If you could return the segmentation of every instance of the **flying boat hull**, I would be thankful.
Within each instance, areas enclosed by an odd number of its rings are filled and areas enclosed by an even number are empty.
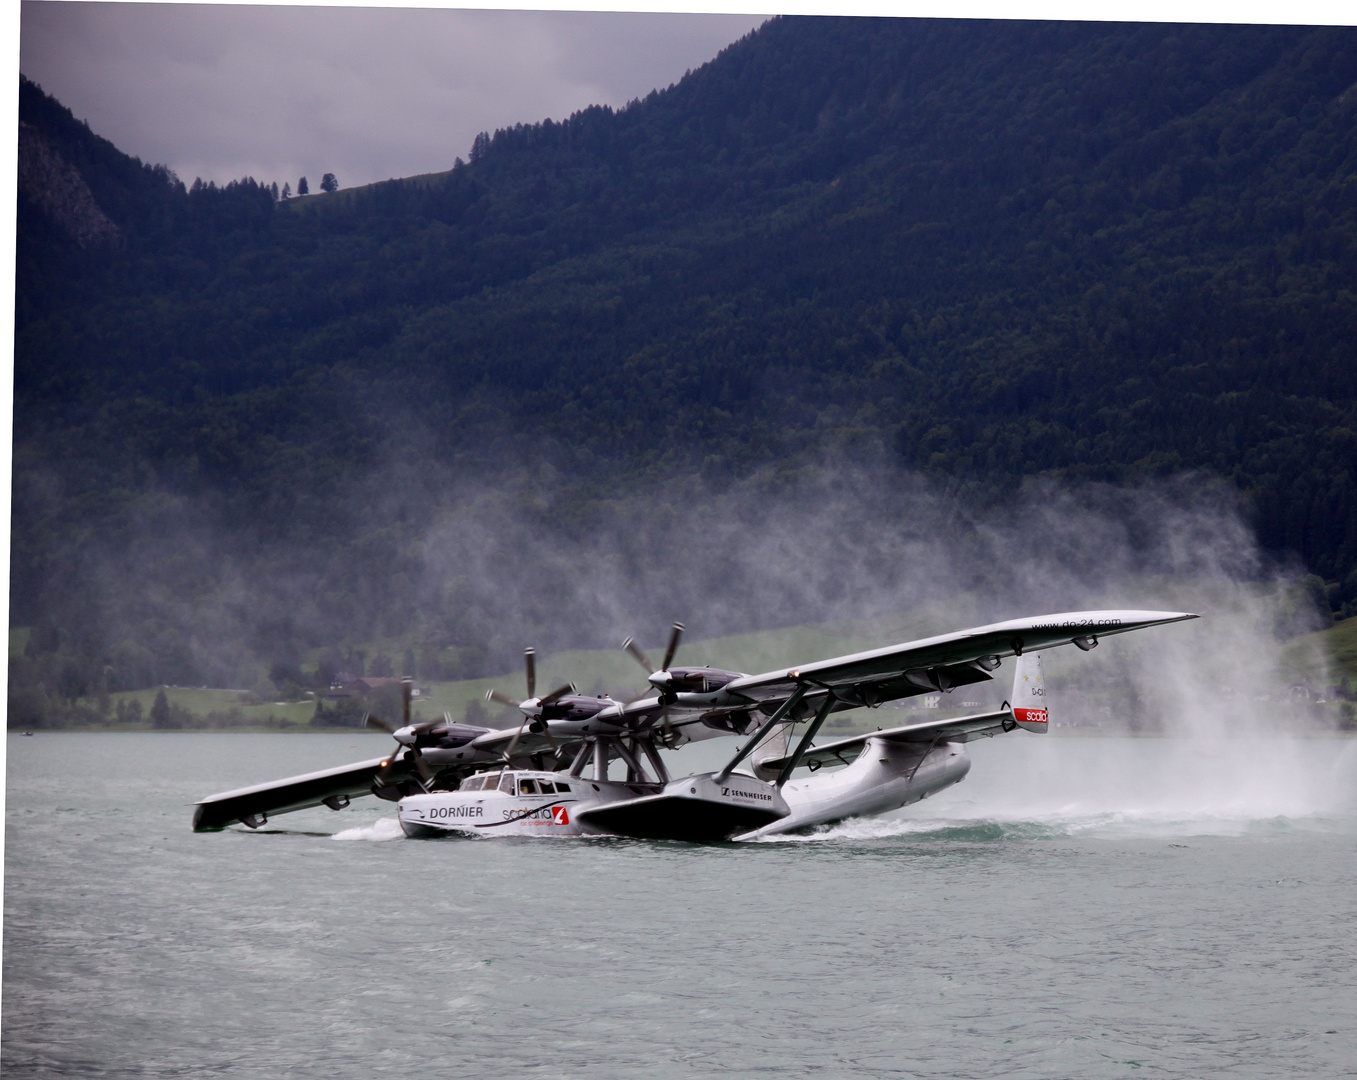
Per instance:
[[[714,773],[692,776],[665,785],[594,781],[566,774],[517,771],[503,774],[503,787],[417,794],[401,799],[397,812],[402,829],[408,837],[532,835],[543,836],[619,835],[636,838],[707,842],[720,841],[773,824],[789,814],[789,806],[776,787],[745,774],[735,773],[718,784]]]
[[[672,781],[658,793],[581,808],[576,817],[586,831],[621,835],[636,838],[716,843],[769,825],[788,815],[789,807],[776,786],[743,774],[732,774],[719,784],[717,774],[701,774]]]

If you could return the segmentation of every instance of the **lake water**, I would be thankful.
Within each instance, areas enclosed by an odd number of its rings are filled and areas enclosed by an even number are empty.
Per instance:
[[[6,1077],[536,1077],[588,1079],[686,1077],[1341,1077],[1357,1072],[1357,740],[1222,742],[1009,736],[971,747],[976,765],[967,781],[905,814],[762,844],[706,846],[602,839],[403,840],[390,806],[368,798],[337,814],[323,809],[277,818],[265,830],[193,835],[190,802],[218,790],[385,753],[391,741],[378,735],[52,734],[8,738],[2,1063]],[[722,752],[708,745],[684,760],[695,768]]]

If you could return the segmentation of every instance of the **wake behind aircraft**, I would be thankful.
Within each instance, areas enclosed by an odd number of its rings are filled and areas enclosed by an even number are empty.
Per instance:
[[[367,794],[398,803],[398,818],[406,836],[478,835],[605,835],[706,842],[755,838],[900,809],[963,779],[971,767],[965,743],[1018,729],[1045,733],[1049,722],[1040,652],[1069,644],[1088,652],[1104,637],[1198,617],[1180,612],[1115,610],[1075,612],[1018,619],[754,675],[714,668],[672,666],[684,627],[675,623],[662,664],[655,666],[630,638],[624,646],[645,669],[651,692],[629,702],[577,694],[569,683],[536,697],[535,652],[525,652],[526,698],[519,702],[492,689],[488,697],[520,710],[518,726],[491,730],[457,723],[409,723],[409,683],[405,683],[405,722],[398,728],[372,721],[395,736],[398,751],[380,758],[210,796],[197,804],[193,824],[196,831],[218,830],[239,822],[256,829],[273,815],[325,804],[336,811]],[[1000,709],[965,717],[927,721],[821,743],[814,742],[830,714],[989,681],[1008,657],[1014,658],[1013,692]],[[721,770],[671,778],[660,750],[731,734],[749,737]],[[614,760],[625,765],[625,780],[610,776]]]

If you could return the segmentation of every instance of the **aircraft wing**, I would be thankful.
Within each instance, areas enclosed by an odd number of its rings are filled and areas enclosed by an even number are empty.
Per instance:
[[[867,741],[872,738],[898,742],[929,744],[947,742],[966,742],[1012,730],[1017,724],[1012,710],[1007,707],[997,711],[947,720],[934,720],[890,729],[873,731],[823,744],[807,750],[799,764],[807,765],[814,771],[825,765],[851,764],[861,752]],[[789,759],[789,754],[773,758],[758,760],[760,770],[780,772]]]
[[[513,742],[515,758],[553,751],[552,743],[544,732],[534,733],[525,725],[520,733],[518,726],[489,731],[473,740],[469,745],[470,749],[497,754],[504,754]],[[554,735],[558,748],[564,740],[577,741],[577,737],[568,736],[558,732]]]
[[[216,831],[241,821],[255,828],[271,815],[318,806],[332,798],[341,806],[350,798],[371,794],[374,778],[387,757],[370,760],[211,795],[196,804],[193,825],[194,831]],[[411,774],[411,767],[402,759],[393,766],[388,775],[391,783],[407,779]]]
[[[1100,638],[1151,626],[1198,618],[1192,613],[1136,610],[1070,612],[1018,619],[737,679],[726,685],[727,692],[760,703],[789,697],[799,684],[835,690],[841,700],[868,705],[986,680],[1000,658],[1082,641],[1089,648]]]

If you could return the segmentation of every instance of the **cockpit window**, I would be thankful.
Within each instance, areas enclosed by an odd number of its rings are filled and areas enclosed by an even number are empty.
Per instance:
[[[567,783],[558,781],[556,784],[556,791],[559,793],[569,793],[571,789],[570,785]]]
[[[531,778],[523,778],[519,783],[519,795],[534,795],[538,793],[537,786],[537,782]]]
[[[514,795],[514,783],[515,777],[511,774],[504,774],[501,778],[498,786],[500,791],[504,792],[510,795]]]

